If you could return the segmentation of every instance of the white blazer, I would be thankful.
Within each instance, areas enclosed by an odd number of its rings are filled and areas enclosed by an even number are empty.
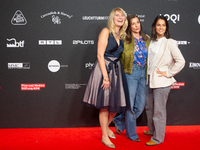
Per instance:
[[[152,69],[149,80],[149,87],[151,88],[155,88],[166,87],[171,85],[175,83],[176,81],[173,76],[177,74],[177,73],[181,71],[185,64],[185,60],[180,51],[178,47],[177,41],[176,41],[172,39],[166,39],[164,36],[164,38],[159,49],[159,51],[157,55],[157,57],[152,68]],[[157,77],[160,75],[156,73],[157,68],[158,69],[161,71],[166,71],[167,73],[167,77]],[[149,58],[148,61],[147,65],[149,66]],[[147,70],[147,76],[148,74],[148,68]],[[147,84],[148,82],[148,77],[147,79]],[[152,42],[151,40],[150,45]],[[149,54],[149,49],[148,52]]]

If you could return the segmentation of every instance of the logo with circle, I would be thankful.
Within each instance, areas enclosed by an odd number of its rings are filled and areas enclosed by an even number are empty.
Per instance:
[[[198,22],[200,25],[200,14],[198,18]]]
[[[51,72],[55,72],[59,71],[60,67],[60,63],[56,60],[51,60],[48,64],[48,68]]]

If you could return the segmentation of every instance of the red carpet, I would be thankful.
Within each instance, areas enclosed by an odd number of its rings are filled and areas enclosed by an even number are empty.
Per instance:
[[[87,150],[91,149],[95,150],[110,149],[112,148],[108,148],[101,143],[101,131],[100,127],[93,127],[91,128],[53,128],[47,129],[49,128],[35,129],[0,129],[0,150]],[[115,134],[117,139],[111,139],[115,145],[117,150],[142,150],[146,149],[151,150],[196,150],[200,150],[200,125],[196,126],[167,126],[166,131],[165,142],[161,144],[154,146],[146,146],[145,144],[151,137],[143,134],[143,130],[147,130],[147,127],[138,127],[137,132],[142,142],[134,142],[126,138],[125,131],[120,135]],[[114,130],[114,126],[110,128],[116,133]]]

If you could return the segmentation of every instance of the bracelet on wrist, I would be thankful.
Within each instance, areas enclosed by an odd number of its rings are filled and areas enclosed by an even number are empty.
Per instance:
[[[105,81],[109,81],[109,79],[102,79]]]

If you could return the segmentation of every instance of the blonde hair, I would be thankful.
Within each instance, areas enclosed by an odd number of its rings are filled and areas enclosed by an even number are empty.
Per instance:
[[[115,38],[115,26],[114,21],[113,19],[116,11],[117,11],[122,14],[126,16],[126,14],[124,10],[122,8],[118,7],[116,8],[115,8],[111,11],[108,22],[108,28],[110,32],[111,33],[112,33]],[[126,35],[126,32],[125,32],[128,25],[127,17],[126,19],[125,17],[125,21],[123,25],[120,29],[119,34],[120,39],[125,39]]]

